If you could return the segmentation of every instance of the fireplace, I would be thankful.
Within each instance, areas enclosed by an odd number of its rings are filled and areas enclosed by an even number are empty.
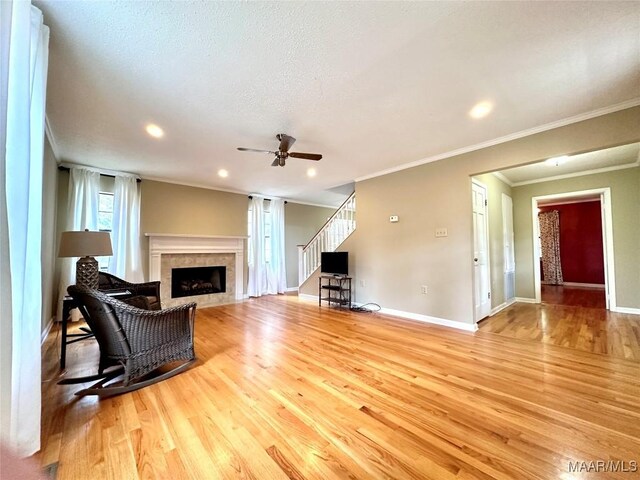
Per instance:
[[[225,285],[225,293],[214,293],[191,297],[197,301],[199,307],[227,304],[242,300],[244,287],[244,245],[247,237],[210,236],[163,234],[146,233],[149,238],[149,280],[154,281],[161,281],[161,296],[164,308],[180,305],[189,297],[172,298],[172,268],[183,268],[213,266],[226,266]]]
[[[171,268],[171,297],[176,298],[200,295],[206,295],[226,292],[226,266],[205,266],[201,267]]]

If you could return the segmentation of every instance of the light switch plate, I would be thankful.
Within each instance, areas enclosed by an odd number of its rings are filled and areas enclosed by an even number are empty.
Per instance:
[[[447,237],[448,235],[448,233],[447,228],[441,227],[440,228],[436,228],[435,233],[435,237]]]

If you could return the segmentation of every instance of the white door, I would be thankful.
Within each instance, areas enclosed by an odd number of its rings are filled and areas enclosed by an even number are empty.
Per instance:
[[[487,191],[485,186],[473,180],[472,187],[473,223],[474,237],[474,255],[473,259],[474,269],[474,290],[475,320],[476,322],[488,316],[491,310],[489,256],[487,200]]]
[[[504,292],[505,302],[508,303],[515,298],[515,266],[514,243],[513,218],[513,206],[511,197],[503,193],[502,198],[503,232],[504,266]]]

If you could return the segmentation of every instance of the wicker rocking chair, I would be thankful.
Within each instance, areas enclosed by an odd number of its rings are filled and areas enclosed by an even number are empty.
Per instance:
[[[99,291],[71,285],[67,291],[74,298],[93,333],[99,345],[100,357],[97,375],[64,380],[59,384],[71,384],[99,380],[93,385],[75,393],[80,396],[89,395],[110,396],[128,392],[156,383],[182,372],[196,361],[193,341],[196,304],[192,303],[162,310],[148,310],[132,305],[149,306],[145,296],[128,298],[125,302],[117,300]]]

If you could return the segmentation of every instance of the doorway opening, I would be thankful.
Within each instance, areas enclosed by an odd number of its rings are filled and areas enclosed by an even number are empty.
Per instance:
[[[532,197],[534,287],[536,303],[558,304],[597,308],[615,309],[615,288],[614,259],[610,188],[603,188]]]

